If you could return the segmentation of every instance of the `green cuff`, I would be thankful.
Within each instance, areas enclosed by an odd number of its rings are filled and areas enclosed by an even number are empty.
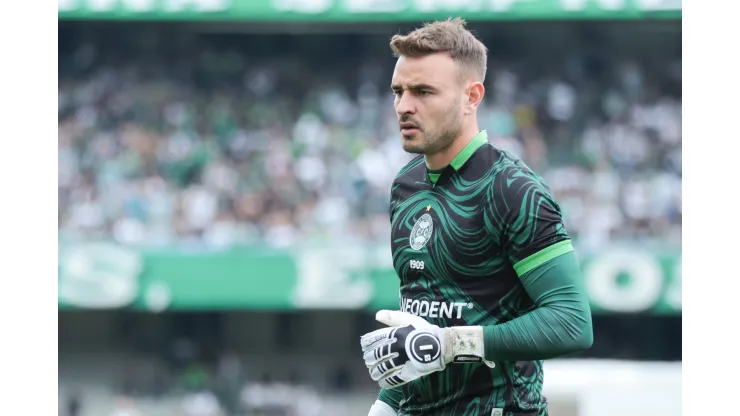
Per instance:
[[[565,240],[549,246],[539,251],[516,263],[513,267],[519,277],[541,265],[561,255],[565,254],[574,250],[570,240]]]

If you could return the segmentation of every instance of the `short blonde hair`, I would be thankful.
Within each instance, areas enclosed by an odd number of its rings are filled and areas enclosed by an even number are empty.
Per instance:
[[[460,18],[450,18],[446,20],[428,23],[406,35],[394,35],[389,43],[395,57],[418,57],[441,52],[447,52],[458,65],[476,75],[482,83],[485,79],[487,64],[487,49],[484,44],[473,35],[466,27],[466,21]]]

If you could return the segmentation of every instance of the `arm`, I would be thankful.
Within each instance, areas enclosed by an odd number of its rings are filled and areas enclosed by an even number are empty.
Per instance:
[[[535,309],[524,315],[502,324],[483,327],[482,332],[485,360],[543,360],[589,348],[593,341],[590,307],[575,253],[563,224],[560,209],[541,178],[522,166],[513,165],[506,168],[499,174],[489,190],[489,203],[485,213],[490,233],[504,250],[520,282],[535,305]]]
[[[581,277],[577,260],[568,240],[550,247],[535,255],[557,255],[520,274],[520,278],[523,286],[536,305],[536,309],[522,316],[502,324],[483,327],[483,339],[485,359],[492,361],[501,360],[509,361],[530,360],[543,360],[590,348],[593,341],[592,324],[590,308]]]
[[[485,326],[471,326],[453,327],[445,329],[445,335],[449,361],[455,361],[454,357],[465,356],[477,356],[489,361],[520,361],[549,359],[589,348],[593,342],[592,323],[589,303],[581,280],[577,260],[568,240],[543,251],[541,255],[556,255],[519,275],[524,288],[536,305],[535,309],[524,315],[502,324]]]

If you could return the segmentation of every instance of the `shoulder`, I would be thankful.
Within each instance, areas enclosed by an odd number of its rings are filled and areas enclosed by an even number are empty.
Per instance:
[[[495,192],[499,192],[505,195],[515,195],[525,192],[542,192],[551,196],[551,190],[544,178],[528,166],[519,158],[504,150],[499,149],[490,144],[488,152],[491,160],[491,184]]]
[[[475,152],[462,171],[462,177],[468,182],[475,182],[484,186],[489,185],[501,191],[511,186],[534,185],[548,188],[545,180],[528,166],[518,157],[507,151],[500,148],[489,142]]]
[[[486,211],[503,223],[519,218],[533,218],[546,214],[554,218],[561,216],[561,209],[556,201],[552,191],[544,179],[523,162],[522,160],[506,151],[498,149],[491,145],[491,155],[496,159],[490,164],[489,179],[485,203]]]
[[[410,180],[414,182],[420,179],[418,178],[423,178],[425,168],[423,155],[418,155],[411,160],[403,167],[399,171],[396,175],[393,181],[394,186],[397,184]]]
[[[390,217],[392,222],[394,214],[399,201],[403,199],[404,195],[408,193],[423,176],[425,173],[425,167],[423,155],[419,155],[411,160],[398,172],[393,181],[391,186],[390,205]]]
[[[561,209],[557,203],[551,190],[543,178],[518,158],[504,151],[500,151],[500,156],[492,166],[493,176],[488,190],[485,211],[487,215],[487,226],[494,236],[508,246],[513,259],[519,261],[536,252],[553,244],[569,238],[563,223]]]

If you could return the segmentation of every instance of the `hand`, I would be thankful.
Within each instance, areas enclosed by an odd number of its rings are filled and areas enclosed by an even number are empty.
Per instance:
[[[381,310],[376,315],[376,320],[389,326],[372,332],[363,336],[361,342],[365,363],[369,370],[372,379],[378,382],[382,388],[394,388],[431,373],[444,370],[448,362],[453,360],[446,360],[445,342],[446,334],[444,329],[429,323],[423,318],[405,312],[385,310]]]

